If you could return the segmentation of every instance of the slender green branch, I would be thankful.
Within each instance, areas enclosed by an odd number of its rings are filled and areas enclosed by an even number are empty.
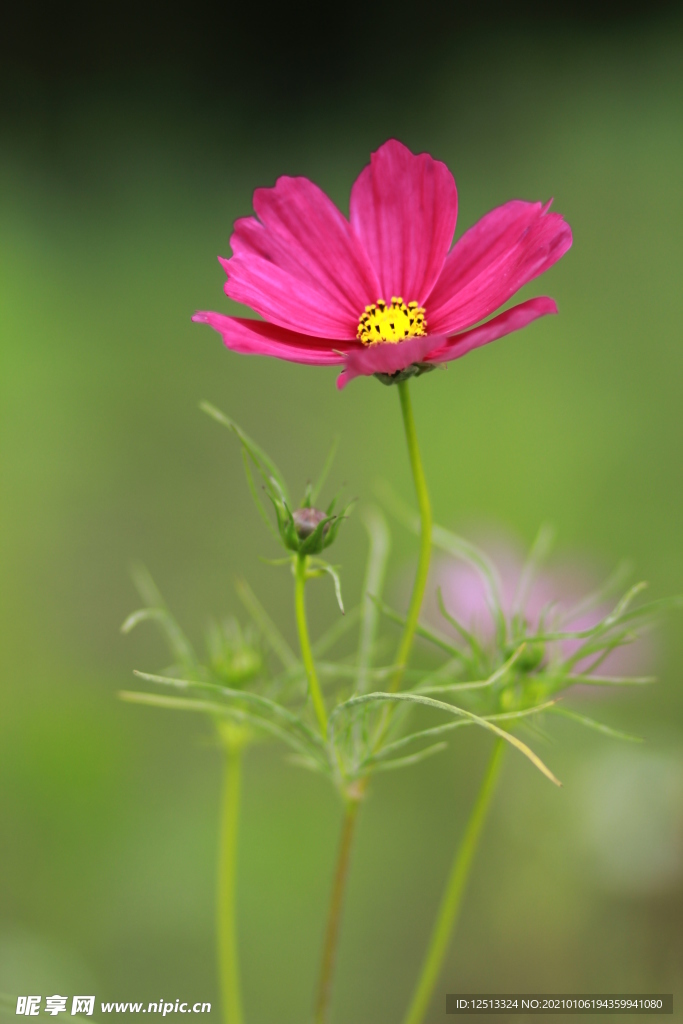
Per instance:
[[[420,552],[409,608],[396,659],[397,668],[388,686],[391,691],[399,690],[407,666],[416,630],[427,581],[431,550],[432,516],[426,481],[420,455],[407,381],[402,381],[398,386],[410,462],[418,503],[421,525]],[[315,1013],[315,1024],[326,1024],[329,1010],[335,961],[351,851],[359,803],[367,784],[366,780],[361,780],[357,799],[348,800],[343,826],[328,917]],[[303,661],[309,676],[309,684],[323,734],[327,737],[327,719],[319,688],[309,644],[309,662],[306,655],[307,636],[303,598],[305,567],[299,558],[297,565],[297,612]],[[389,716],[385,711],[380,722],[377,741],[387,725]]]
[[[396,658],[397,670],[388,688],[391,692],[399,689],[412,647],[427,582],[430,561],[432,537],[432,512],[418,444],[408,384],[406,379],[398,384],[399,395],[410,462],[418,504],[421,524],[419,559],[407,616]]]
[[[236,879],[241,783],[242,741],[236,734],[237,730],[226,723],[221,730],[225,754],[218,873],[217,926],[219,976],[225,1024],[243,1024],[239,968],[236,917]]]
[[[306,672],[309,686],[309,690],[322,735],[325,739],[327,735],[327,715],[317,674],[308,631],[305,602],[305,587],[307,575],[307,555],[297,554],[295,568],[295,612],[302,658]]]
[[[484,778],[462,840],[457,850],[429,943],[419,979],[403,1024],[421,1024],[430,1001],[441,970],[453,929],[457,921],[463,894],[473,859],[500,768],[505,745],[501,738],[496,743]]]
[[[315,1024],[326,1024],[329,1014],[333,979],[343,906],[347,883],[351,852],[360,801],[354,798],[347,801],[336,865],[323,947],[323,951],[314,1016]]]

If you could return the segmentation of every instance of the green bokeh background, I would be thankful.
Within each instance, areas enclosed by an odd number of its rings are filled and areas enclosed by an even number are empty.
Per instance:
[[[232,220],[251,211],[251,190],[283,173],[308,175],[346,209],[350,185],[373,149],[392,135],[449,163],[461,196],[458,233],[509,197],[554,200],[574,229],[574,249],[524,295],[553,294],[561,312],[413,384],[415,411],[437,520],[465,529],[483,522],[502,525],[528,544],[544,520],[558,527],[560,553],[605,570],[628,554],[656,597],[682,590],[683,50],[679,23],[654,32],[476,38],[395,96],[358,85],[348,95],[253,115],[233,102],[198,104],[169,89],[77,91],[43,122],[5,122],[0,167],[1,466],[0,991],[95,992],[99,999],[200,999],[218,1003],[213,941],[213,902],[220,758],[206,722],[120,704],[134,668],[153,670],[166,664],[165,650],[151,628],[122,638],[118,626],[138,602],[127,567],[143,560],[194,639],[210,615],[238,611],[232,580],[245,575],[293,642],[289,577],[257,560],[275,553],[252,508],[233,439],[197,410],[202,398],[229,412],[271,453],[297,489],[318,470],[333,434],[343,435],[334,478],[367,503],[380,476],[411,498],[396,392],[363,379],[336,393],[334,372],[232,355],[212,331],[189,323],[194,308],[230,310],[215,254],[227,255]],[[673,617],[651,649],[661,681],[658,688],[601,701],[599,717],[645,735],[645,747],[624,747],[563,725],[539,751],[566,785],[557,792],[521,758],[509,755],[430,1021],[442,1021],[445,991],[667,991],[683,999],[683,771],[680,620]],[[449,860],[486,762],[489,740],[472,732],[438,760],[375,783],[361,820],[340,957],[334,1015],[339,1024],[388,1024],[399,1019],[412,985]],[[247,759],[241,862],[240,918],[248,1021],[299,1024],[308,1018],[340,811],[325,783],[285,764],[280,749],[262,747]],[[358,591],[367,541],[357,516],[343,530],[336,550],[349,602]],[[394,529],[392,586],[411,562],[413,541]],[[318,629],[336,616],[331,587],[320,582],[312,620]]]

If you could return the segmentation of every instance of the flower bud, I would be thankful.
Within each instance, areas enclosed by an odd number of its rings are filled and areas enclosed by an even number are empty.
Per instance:
[[[541,643],[526,643],[524,649],[517,660],[516,667],[521,671],[526,673],[532,672],[540,666],[545,656],[545,646]]]
[[[230,619],[220,625],[212,624],[207,636],[210,666],[212,671],[224,685],[235,688],[241,688],[261,674],[264,667],[262,654],[258,646],[257,638],[250,628],[242,629],[236,619]]]
[[[302,540],[306,539],[314,532],[316,528],[327,516],[325,512],[311,507],[304,507],[293,512],[292,517],[298,537]],[[323,530],[324,534],[328,532],[329,524]]]
[[[259,652],[248,647],[244,647],[235,651],[225,650],[222,657],[213,660],[212,667],[214,671],[228,686],[240,688],[257,676],[263,668],[263,659]]]

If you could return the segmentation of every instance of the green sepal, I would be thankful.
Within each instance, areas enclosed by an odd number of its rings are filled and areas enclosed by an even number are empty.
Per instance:
[[[335,594],[341,613],[345,614],[342,597],[341,588],[341,583],[337,568],[321,559],[313,558],[309,563],[310,568],[307,574],[312,577],[324,573],[329,574],[333,581],[335,590]]]
[[[413,377],[418,377],[437,368],[437,364],[421,362],[417,362],[412,364],[405,368],[392,374],[378,372],[372,375],[383,384],[389,386],[400,383]]]
[[[287,488],[283,477],[276,465],[270,458],[239,426],[235,421],[207,402],[201,402],[200,408],[218,422],[230,429],[238,438],[243,447],[251,458],[257,470],[261,476],[271,499],[275,496],[286,503],[289,503]]]
[[[312,487],[309,483],[307,490],[307,494],[310,500],[310,504],[308,507],[315,505],[317,501],[331,469],[340,441],[340,436],[336,435],[333,440],[324,464],[317,481]]]

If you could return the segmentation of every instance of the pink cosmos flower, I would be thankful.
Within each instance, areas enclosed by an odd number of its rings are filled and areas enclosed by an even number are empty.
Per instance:
[[[496,571],[502,610],[509,623],[516,611],[527,621],[529,633],[559,630],[569,632],[593,629],[615,605],[604,600],[578,611],[588,593],[595,590],[596,579],[591,565],[568,562],[542,568],[536,572],[527,588],[521,586],[526,560],[520,547],[505,535],[484,535],[481,549],[485,551]],[[482,576],[466,562],[442,558],[432,567],[430,596],[425,606],[426,620],[443,628],[443,621],[436,598],[437,589],[441,590],[445,608],[486,645],[492,643],[495,635],[495,625]],[[615,648],[600,665],[599,674],[614,675],[632,675],[647,667],[652,659],[651,645],[642,635],[636,643]],[[564,659],[574,655],[581,645],[581,640],[571,639],[560,642],[559,647]],[[586,671],[594,658],[589,657],[576,663],[575,672]]]
[[[481,323],[526,284],[553,265],[572,245],[571,231],[565,220],[540,202],[510,201],[488,213],[451,247],[456,224],[458,191],[448,167],[425,153],[416,155],[394,138],[378,148],[352,187],[348,220],[323,191],[305,177],[280,177],[273,188],[257,188],[253,200],[256,217],[238,218],[230,241],[233,257],[220,260],[228,276],[224,289],[229,298],[251,307],[263,320],[227,316],[214,312],[197,312],[193,318],[218,330],[228,347],[240,353],[266,355],[313,365],[344,364],[338,383],[340,388],[356,376],[378,374],[390,382],[458,358],[541,317],[558,311],[555,301],[545,296],[527,300]]]

